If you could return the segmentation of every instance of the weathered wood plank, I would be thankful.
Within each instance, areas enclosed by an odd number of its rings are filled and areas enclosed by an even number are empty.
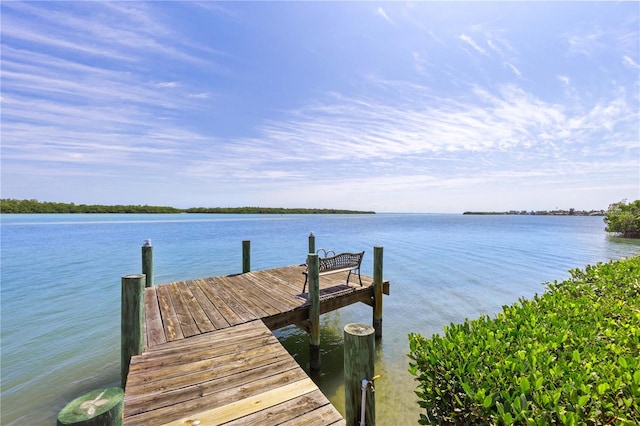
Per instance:
[[[306,271],[306,267],[303,265],[292,266],[262,271],[256,271],[261,275],[270,276],[280,281],[285,286],[290,288],[291,294],[301,294],[304,281],[303,271]]]
[[[270,362],[257,359],[258,366],[249,369],[245,366],[240,366],[234,370],[226,370],[227,375],[220,377],[213,373],[204,374],[197,376],[193,376],[191,381],[182,380],[170,389],[149,386],[150,390],[141,388],[133,391],[144,391],[139,394],[135,393],[126,399],[126,409],[127,415],[134,415],[199,398],[229,389],[248,385],[258,377],[266,377],[281,374],[299,366],[291,364],[291,359],[282,355],[280,359]]]
[[[295,294],[290,293],[291,287],[287,286],[283,281],[270,274],[252,273],[247,275],[247,279],[251,281],[256,288],[261,290],[265,297],[265,300],[280,312],[282,312],[293,309],[306,301],[306,299]]]
[[[217,329],[210,320],[191,290],[192,282],[185,282],[181,287],[180,295],[183,305],[187,308],[189,313],[199,332],[195,334],[205,333]]]
[[[146,341],[145,348],[150,348],[165,343],[167,341],[162,322],[162,318],[158,301],[156,289],[155,287],[145,288],[145,313]]]
[[[143,374],[149,370],[156,370],[160,368],[167,367],[173,368],[192,363],[212,359],[223,356],[235,356],[242,351],[247,351],[256,348],[261,348],[278,343],[277,339],[271,336],[256,335],[258,336],[229,340],[221,345],[195,348],[185,347],[183,351],[166,353],[160,355],[156,353],[151,357],[139,357],[132,363],[132,367],[135,372],[139,374]]]
[[[251,316],[255,318],[259,318],[272,314],[268,312],[274,309],[267,304],[261,299],[263,295],[256,291],[255,287],[250,285],[251,284],[247,277],[242,276],[241,278],[233,276],[235,277],[227,277],[229,285],[224,289],[237,300],[242,303],[242,305]]]
[[[170,424],[179,420],[193,418],[194,414],[200,417],[200,413],[207,413],[213,407],[220,407],[222,413],[227,412],[225,408],[235,403],[248,407],[256,407],[256,401],[260,401],[264,396],[260,395],[267,393],[277,395],[281,393],[283,387],[304,380],[306,385],[316,387],[301,368],[294,368],[278,375],[259,378],[240,387],[232,388],[179,403],[138,414],[129,416],[127,410],[127,399],[125,399],[125,417],[127,417],[126,425],[153,425]],[[201,424],[219,424],[213,422],[209,423],[207,418],[201,420]],[[245,402],[251,398],[252,403]]]
[[[251,339],[257,337],[273,337],[272,333],[263,325],[261,321],[252,321],[254,322],[245,323],[197,336],[193,336],[187,340],[175,340],[153,348],[142,354],[135,357],[135,361],[144,361],[170,355],[183,354],[189,349],[198,350],[204,348],[210,349],[214,347],[236,344],[244,339]]]
[[[221,354],[212,349],[213,356],[208,353],[202,354],[202,359],[181,363],[175,361],[176,357],[169,361],[165,360],[155,364],[154,368],[145,368],[144,364],[136,366],[135,380],[127,383],[127,391],[135,395],[137,386],[145,386],[145,390],[160,389],[170,389],[178,384],[182,386],[186,383],[191,383],[195,380],[199,380],[203,375],[207,377],[215,375],[220,378],[230,374],[229,371],[236,371],[259,362],[274,362],[284,352],[279,352],[281,348],[277,343],[261,344],[256,340],[247,350],[235,349],[228,349]],[[133,389],[128,389],[130,384]]]
[[[290,289],[277,280],[265,275],[261,277],[254,273],[250,273],[245,279],[248,285],[250,285],[256,294],[259,294],[264,304],[271,308],[267,309],[269,315],[273,314],[277,311],[280,312],[291,309],[301,302],[301,299],[290,293]]]
[[[200,334],[200,332],[192,315],[182,295],[185,292],[189,292],[188,287],[185,282],[176,282],[168,284],[169,293],[181,328],[183,333],[184,337],[188,337]]]
[[[204,293],[215,306],[217,309],[229,324],[231,326],[247,322],[236,314],[230,306],[225,302],[224,294],[221,289],[222,285],[225,285],[217,278],[205,278],[207,279],[198,280],[197,283]]]
[[[170,341],[184,338],[180,325],[169,294],[169,289],[167,285],[161,285],[156,287],[158,297],[158,301],[162,317],[163,326],[167,340]]]
[[[239,284],[230,277],[224,276],[222,277],[217,277],[217,283],[219,284],[218,291],[219,296],[230,309],[239,317],[242,322],[250,321],[259,318],[244,306],[243,300],[237,298],[230,289]]]
[[[231,290],[232,286],[237,286],[240,281],[235,277],[218,277],[217,281],[221,283],[220,287],[218,289],[218,295],[233,311],[243,322],[248,322],[259,318],[244,306],[243,301],[236,298]]]
[[[297,416],[290,420],[279,424],[279,426],[311,426],[346,425],[346,422],[336,409],[330,405],[325,405],[313,411],[305,413],[301,413],[301,415]]]
[[[225,424],[225,426],[252,426],[258,424],[278,425],[287,421],[293,420],[308,413],[312,413],[313,417],[325,417],[324,407],[331,407],[328,400],[318,389],[314,391],[301,395],[289,400],[257,412],[237,419]],[[337,419],[341,418],[336,411]]]
[[[306,379],[296,381],[275,389],[270,389],[264,392],[211,409],[189,416],[167,424],[172,426],[185,425],[187,420],[194,419],[200,420],[201,424],[205,424],[214,426],[223,424],[228,422],[277,405],[302,395],[312,392],[317,388],[311,379],[305,378]]]
[[[210,321],[217,330],[220,329],[229,327],[229,323],[219,311],[209,298],[207,297],[198,283],[200,280],[192,280],[187,282],[188,285],[194,297],[198,302]]]

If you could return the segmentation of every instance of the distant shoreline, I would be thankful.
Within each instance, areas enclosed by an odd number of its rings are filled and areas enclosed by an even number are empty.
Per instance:
[[[467,211],[462,214],[464,215],[531,215],[554,216],[605,216],[605,210],[589,210],[591,211],[570,209],[569,210],[535,211],[515,211],[497,212]]]
[[[183,209],[166,206],[132,205],[92,205],[69,203],[45,202],[33,200],[0,199],[0,213],[5,214],[129,214],[139,214],[143,213],[156,214],[197,213],[220,214],[375,214],[375,211],[361,211],[341,209],[301,208],[243,207],[195,207]]]

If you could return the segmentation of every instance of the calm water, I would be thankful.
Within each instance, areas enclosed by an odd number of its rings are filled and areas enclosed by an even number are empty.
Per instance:
[[[568,270],[611,259],[632,256],[640,252],[639,242],[607,236],[601,217],[474,216],[384,214],[360,216],[322,215],[1,215],[1,424],[6,425],[26,425],[54,424],[58,411],[78,395],[104,386],[119,386],[120,316],[120,277],[141,271],[141,246],[146,238],[153,240],[155,283],[159,283],[240,272],[242,239],[252,241],[252,270],[304,263],[310,231],[316,235],[316,247],[346,251],[366,250],[362,272],[372,276],[373,246],[384,246],[384,278],[391,281],[391,295],[384,299],[383,338],[377,348],[376,373],[383,376],[375,383],[378,425],[416,424],[419,411],[413,394],[414,382],[407,372],[408,332],[418,332],[427,335],[440,332],[445,324],[501,311],[502,306],[544,291],[543,282],[568,278]],[[360,303],[322,317],[322,372],[314,378],[333,403],[343,412],[342,361],[342,329],[349,322],[371,323],[371,308]],[[306,370],[308,360],[307,335],[290,326],[276,334]]]

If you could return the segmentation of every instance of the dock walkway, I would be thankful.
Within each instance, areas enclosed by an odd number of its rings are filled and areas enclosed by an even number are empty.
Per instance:
[[[124,407],[124,425],[226,425],[283,424],[326,425],[345,424],[344,419],[270,331],[294,323],[308,330],[309,305],[308,294],[302,292],[304,266],[298,265],[268,270],[164,284],[145,289],[145,310],[146,342],[144,354],[132,357],[126,385]],[[356,302],[373,303],[373,278],[362,276],[363,285],[345,284],[347,273],[324,276],[320,279],[320,312],[325,313]],[[384,282],[384,292],[388,295],[388,282]]]

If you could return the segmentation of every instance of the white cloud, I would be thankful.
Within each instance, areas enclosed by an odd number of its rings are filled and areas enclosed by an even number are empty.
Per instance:
[[[640,69],[640,65],[629,56],[625,55],[623,58],[622,62],[623,64],[631,67],[636,69]]]
[[[426,61],[419,52],[415,51],[412,52],[414,63],[415,71],[422,75],[427,75],[426,68],[427,63]]]
[[[508,68],[517,76],[519,77],[521,76],[521,72],[520,71],[516,66],[511,63],[506,62],[505,65]]]
[[[596,28],[592,30],[573,34],[567,38],[567,40],[571,52],[583,55],[588,57],[592,57],[596,51],[605,47],[601,41],[604,34],[603,34],[602,30]]]
[[[200,92],[198,93],[190,93],[187,95],[189,98],[196,99],[207,99],[211,97],[211,94],[207,92]]]
[[[175,88],[179,86],[180,85],[176,82],[172,81],[167,81],[169,82],[162,82],[156,83],[156,86],[162,88]]]
[[[476,43],[471,37],[465,34],[460,34],[459,39],[463,41],[470,46],[475,50],[480,53],[484,55],[488,55],[487,51]]]
[[[384,9],[380,6],[379,6],[376,11],[376,15],[380,16],[390,23],[394,24],[394,23],[389,17]]]
[[[583,180],[601,173],[616,162],[616,153],[637,149],[633,141],[610,143],[634,124],[634,115],[622,97],[608,100],[603,99],[586,110],[546,102],[514,85],[503,86],[498,93],[477,87],[466,96],[455,99],[435,96],[425,87],[387,82],[399,92],[413,94],[392,102],[393,97],[377,98],[353,98],[334,93],[317,103],[292,112],[284,118],[265,122],[256,138],[229,141],[213,154],[202,153],[200,160],[184,172],[219,181],[245,182],[261,175],[284,182],[313,180],[320,176],[327,186],[349,177],[350,185],[383,185],[387,188],[407,191],[422,187],[472,184],[471,179],[478,184],[501,183],[508,179],[515,183],[530,180],[556,182],[571,174]],[[603,145],[595,150],[587,150],[595,136]]]

